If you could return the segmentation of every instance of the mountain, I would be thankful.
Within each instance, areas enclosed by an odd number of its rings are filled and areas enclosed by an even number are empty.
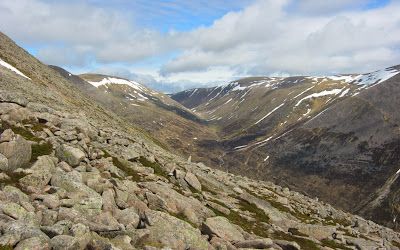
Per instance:
[[[201,156],[203,152],[196,152],[198,147],[195,146],[198,138],[202,138],[215,141],[217,137],[214,132],[204,125],[207,123],[191,111],[177,102],[173,100],[167,95],[150,89],[139,83],[118,77],[98,74],[85,74],[78,76],[71,73],[57,66],[49,66],[57,71],[87,96],[99,103],[104,107],[114,112],[137,128],[148,134],[152,135],[154,141],[166,148],[173,150],[182,155],[188,156],[194,153]]]
[[[224,152],[207,163],[233,173],[244,173],[249,177],[272,181],[285,185],[309,195],[318,197],[345,210],[360,214],[376,221],[392,227],[396,227],[396,219],[399,214],[398,205],[399,175],[400,115],[398,108],[400,104],[400,67],[396,66],[365,74],[356,74],[321,77],[302,76],[281,78],[277,77],[254,77],[238,80],[225,85],[211,88],[193,89],[178,93],[170,97],[181,103],[217,128],[219,140],[199,142],[206,150]],[[207,161],[200,157],[194,159]]]
[[[152,136],[135,127],[127,118],[105,106],[106,102],[99,102],[93,92],[104,91],[103,87],[95,88],[79,77],[57,68],[47,66],[30,55],[6,36],[0,32],[0,247],[6,249],[221,249],[383,249],[398,249],[400,242],[400,233],[334,208],[327,204],[269,182],[255,180],[210,168],[201,163],[187,161],[157,144]],[[105,89],[122,88],[111,92],[118,96],[111,99],[111,103],[116,102],[132,92],[125,86],[106,85]],[[153,93],[149,93],[148,100],[126,100],[130,103],[148,101]]]

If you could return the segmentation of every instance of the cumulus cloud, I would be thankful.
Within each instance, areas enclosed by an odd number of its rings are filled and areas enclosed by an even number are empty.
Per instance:
[[[294,2],[286,1],[259,1],[240,12],[229,13],[217,21],[210,27],[197,29],[188,34],[187,39],[195,41],[196,49],[187,50],[163,66],[162,71],[164,75],[184,71],[200,70],[210,66],[227,65],[231,67],[244,70],[251,74],[271,74],[277,72],[285,72],[291,74],[310,74],[333,73],[341,72],[346,73],[372,70],[400,62],[399,50],[400,46],[400,16],[394,14],[400,11],[400,3],[394,3],[382,8],[367,10],[340,11],[340,15],[312,16],[305,16],[291,15],[286,8]],[[375,59],[369,55],[377,55]]]
[[[167,31],[142,24],[154,19],[161,22],[156,16],[163,16],[170,19],[176,14],[186,11],[193,11],[197,8],[206,13],[206,2],[190,3],[180,0],[174,0],[168,3],[158,0],[151,4],[157,4],[163,8],[152,11],[148,1],[141,0],[121,5],[120,1],[103,2],[94,0],[90,2],[68,1],[21,0],[17,1],[6,0],[0,2],[0,28],[7,34],[25,44],[39,44],[38,57],[47,63],[73,67],[97,65],[104,69],[115,63],[121,63],[125,71],[113,69],[116,74],[142,81],[151,86],[170,91],[200,85],[215,84],[238,77],[252,75],[272,75],[321,74],[365,72],[400,63],[400,3],[395,0],[381,7],[367,8],[374,0],[335,1],[299,0],[247,0],[247,7],[231,10],[209,24],[180,31]],[[158,63],[147,66],[152,70],[146,73],[136,72],[138,65],[146,65],[149,61]],[[125,5],[133,9],[145,10],[150,14],[129,13],[121,7]],[[215,8],[223,6],[227,1],[219,0],[212,3]]]

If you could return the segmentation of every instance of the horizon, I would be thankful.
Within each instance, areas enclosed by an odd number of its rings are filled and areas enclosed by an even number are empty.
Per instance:
[[[292,0],[275,0],[193,1],[172,0],[166,1],[132,1],[115,0],[106,2],[97,0],[79,1],[64,1],[24,0],[16,2],[6,0],[0,3],[0,25],[2,31],[13,39],[22,47],[45,63],[59,66],[75,74],[94,73],[118,76],[139,82],[159,91],[171,93],[194,88],[216,86],[245,77],[256,76],[313,76],[369,72],[400,64],[400,17],[400,0],[367,0],[324,2],[313,0],[300,1]]]

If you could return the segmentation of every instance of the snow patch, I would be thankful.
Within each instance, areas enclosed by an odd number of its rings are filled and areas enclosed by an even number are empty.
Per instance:
[[[295,107],[299,106],[301,103],[302,102],[305,100],[313,98],[321,97],[329,95],[336,95],[340,93],[341,93],[342,89],[334,89],[332,90],[325,90],[321,92],[318,93],[314,93],[303,98],[295,105]]]
[[[1,59],[0,60],[0,65],[8,69],[21,76],[23,76],[23,77],[28,79],[30,80],[32,79],[28,77],[16,68],[6,62]]]
[[[255,125],[259,123],[270,115],[285,104],[286,103],[283,103],[281,104],[275,108],[259,120],[255,123]]]
[[[145,91],[145,88],[140,84],[134,81],[131,81],[123,79],[111,77],[107,77],[98,82],[88,81],[91,84],[97,88],[103,85],[110,84],[114,84],[127,85],[130,87],[140,91]]]

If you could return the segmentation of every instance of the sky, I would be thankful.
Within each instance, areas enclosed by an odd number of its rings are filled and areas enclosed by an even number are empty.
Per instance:
[[[329,75],[343,73],[362,73],[400,64],[400,0],[339,0],[331,1],[309,0],[147,0],[0,0],[0,30],[44,63],[60,66],[75,74],[92,72],[115,75],[140,82],[157,90],[170,93],[190,88],[219,85],[241,77],[252,76]]]

